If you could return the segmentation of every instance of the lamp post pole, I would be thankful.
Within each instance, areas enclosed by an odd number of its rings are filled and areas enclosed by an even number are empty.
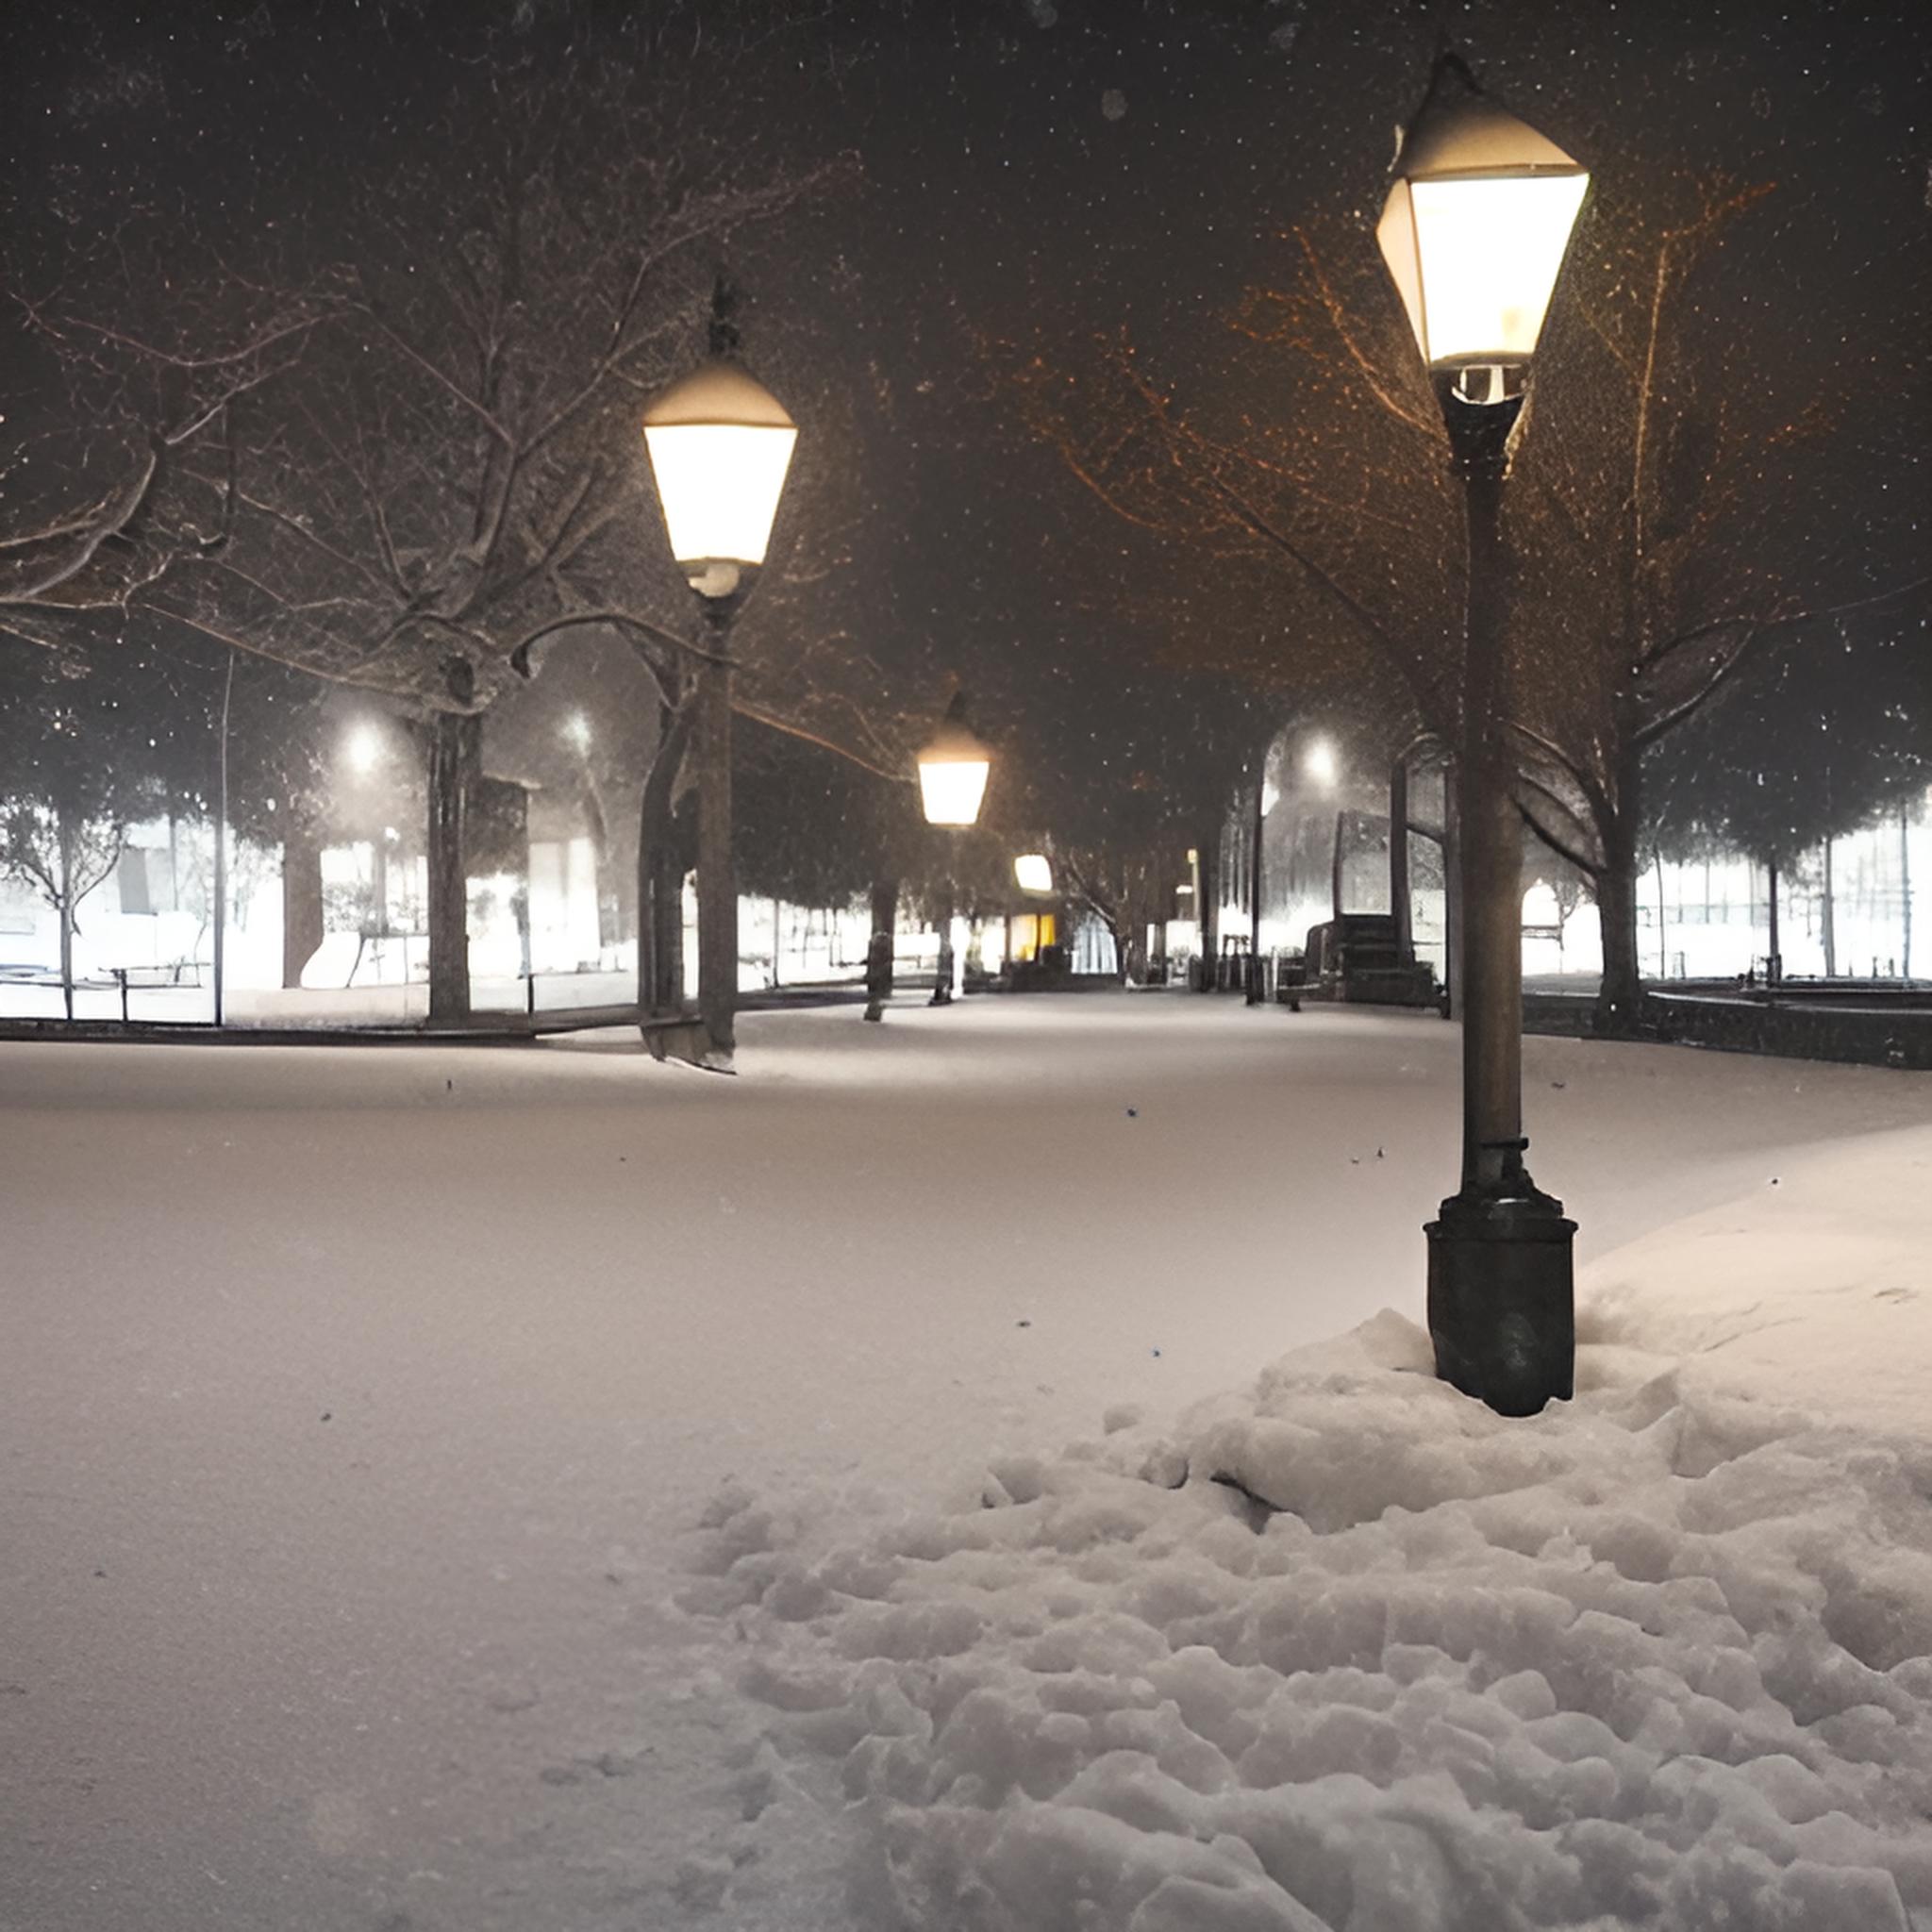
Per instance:
[[[1511,706],[1504,625],[1507,587],[1500,521],[1507,441],[1521,399],[1473,406],[1445,386],[1442,398],[1451,446],[1466,488],[1468,598],[1459,783],[1462,929],[1458,1005],[1462,1027],[1463,1115],[1460,1186],[1426,1229],[1429,1246],[1428,1315],[1441,1375],[1507,1413],[1532,1413],[1549,1399],[1573,1392],[1574,1333],[1571,1242],[1575,1229],[1557,1201],[1536,1187],[1525,1167],[1522,1110],[1521,821],[1513,792],[1513,760],[1506,734]]]
[[[924,814],[929,825],[968,828],[977,823],[991,764],[991,753],[968,724],[963,692],[956,691],[935,734],[916,758]],[[951,940],[955,890],[950,864],[935,908],[939,944],[930,1006],[942,1006],[951,1002],[954,960]]]
[[[739,958],[738,898],[732,851],[732,670],[729,631],[742,594],[735,590],[725,596],[705,598],[706,649],[698,661],[695,691],[694,749],[697,757],[699,916],[698,921],[698,1010],[710,1053],[727,1059],[734,1054]]]
[[[1260,944],[1264,833],[1267,811],[1266,779],[1267,749],[1264,745],[1257,771],[1251,831],[1250,894],[1251,909],[1251,936],[1246,1004],[1251,1007],[1262,1004],[1265,1000]]]
[[[1458,773],[1461,926],[1456,1004],[1461,1016],[1463,1108],[1460,1185],[1427,1226],[1429,1325],[1439,1375],[1505,1414],[1525,1415],[1573,1392],[1574,1341],[1572,1241],[1576,1226],[1528,1175],[1522,1112],[1521,830],[1508,731],[1513,713],[1507,631],[1508,579],[1501,516],[1510,446],[1530,363],[1589,176],[1577,161],[1485,95],[1457,58],[1442,57],[1420,111],[1406,131],[1376,237],[1435,382],[1466,501],[1467,583]]]
[[[733,1054],[739,971],[737,891],[732,855],[730,628],[765,555],[798,431],[782,406],[741,367],[730,290],[721,277],[714,291],[706,362],[658,396],[644,413],[643,433],[672,553],[704,611],[704,641],[691,651],[696,667],[690,705],[698,789],[699,968],[698,1011],[704,1065],[728,1068]],[[649,975],[653,996],[662,994],[668,935],[660,931]],[[662,920],[678,917],[675,892],[654,908]]]

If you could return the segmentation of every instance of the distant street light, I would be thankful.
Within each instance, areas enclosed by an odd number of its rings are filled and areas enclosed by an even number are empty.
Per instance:
[[[700,601],[708,630],[708,646],[698,654],[694,745],[698,763],[699,1010],[711,1055],[727,1063],[733,1049],[738,972],[737,897],[731,858],[731,698],[730,625],[762,564],[798,433],[783,407],[737,362],[737,332],[726,318],[728,293],[721,287],[714,298],[708,360],[658,395],[643,415],[643,434],[673,556]]]
[[[364,928],[364,937],[386,938],[390,931],[388,841],[395,837],[391,829],[378,825],[372,828],[369,841],[371,859],[370,895],[374,929]],[[365,719],[353,724],[343,739],[342,755],[351,775],[359,782],[372,778],[384,762],[386,747],[382,732],[375,723]],[[376,803],[365,794],[358,807],[357,816]]]
[[[1016,857],[1013,866],[1016,884],[1024,891],[1035,893],[1050,893],[1053,890],[1053,878],[1050,861],[1043,854],[1029,854]]]
[[[562,729],[563,736],[580,754],[588,751],[591,738],[590,724],[585,714],[579,711],[572,714],[564,723]]]
[[[1313,786],[1324,791],[1331,790],[1339,778],[1339,766],[1336,753],[1331,742],[1324,738],[1317,738],[1308,744],[1303,758],[1303,774]]]
[[[1524,1161],[1521,1085],[1521,825],[1514,798],[1500,508],[1509,446],[1533,354],[1590,177],[1579,162],[1483,94],[1459,58],[1444,55],[1401,145],[1376,238],[1439,392],[1454,458],[1467,487],[1468,572],[1459,785],[1461,808],[1463,1108],[1462,1184],[1429,1225],[1428,1316],[1439,1375],[1507,1414],[1529,1414],[1574,1391],[1573,1223],[1532,1183]]]
[[[970,827],[977,822],[990,773],[992,754],[968,724],[962,691],[954,695],[932,739],[916,756],[924,817],[929,824],[953,828]],[[953,890],[949,881],[943,890],[939,919],[940,943],[931,1005],[942,1005],[951,1002],[954,961],[951,936]]]

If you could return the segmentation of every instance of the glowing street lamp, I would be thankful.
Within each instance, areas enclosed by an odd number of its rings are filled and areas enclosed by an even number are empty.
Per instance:
[[[762,565],[796,441],[797,427],[778,401],[726,353],[718,353],[661,393],[644,413],[643,432],[673,555],[695,591],[714,605],[738,593],[744,573]]]
[[[350,772],[358,778],[372,775],[382,759],[382,738],[375,726],[366,722],[353,725],[343,741],[343,756]]]
[[[976,824],[989,776],[992,754],[968,724],[963,692],[956,692],[933,737],[916,758],[924,817],[929,824],[962,829]],[[953,894],[949,884],[943,894],[940,921],[940,943],[931,1005],[943,1005],[951,1002],[954,961],[951,936]]]
[[[967,828],[976,824],[991,768],[991,752],[967,723],[963,692],[954,696],[931,741],[916,755],[924,817],[929,824]]]
[[[1309,782],[1324,791],[1333,790],[1339,775],[1339,765],[1333,744],[1324,738],[1317,738],[1309,743],[1303,757],[1303,773]]]
[[[1573,1222],[1531,1181],[1523,1158],[1521,1072],[1521,824],[1513,794],[1515,761],[1506,735],[1512,712],[1505,639],[1506,590],[1500,511],[1513,429],[1547,309],[1590,178],[1578,161],[1483,94],[1459,58],[1444,55],[1401,145],[1376,238],[1443,408],[1451,450],[1465,485],[1469,556],[1458,781],[1461,819],[1463,1145],[1460,1187],[1429,1225],[1428,1317],[1439,1375],[1507,1414],[1528,1414],[1574,1390]]]
[[[1520,395],[1590,178],[1576,159],[1481,92],[1460,61],[1449,56],[1439,64],[1424,104],[1406,133],[1376,237],[1425,362],[1467,403],[1489,406]]]
[[[1013,865],[1015,881],[1021,891],[1032,893],[1052,893],[1053,878],[1050,861],[1046,856],[1040,854],[1028,854],[1016,857]]]
[[[707,1060],[727,1066],[733,1050],[738,973],[737,893],[731,857],[731,699],[729,629],[765,556],[796,441],[797,428],[780,403],[738,363],[738,333],[728,320],[729,293],[722,283],[714,293],[708,360],[659,394],[644,412],[643,436],[672,555],[700,601],[709,638],[698,658],[694,745],[698,766],[699,1013],[708,1039]]]

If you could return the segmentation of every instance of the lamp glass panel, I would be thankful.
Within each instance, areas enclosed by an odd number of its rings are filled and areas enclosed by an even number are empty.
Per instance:
[[[1523,361],[1533,354],[1588,181],[1587,174],[1424,179],[1407,184],[1414,239],[1420,303],[1410,302],[1405,276],[1396,277],[1418,330],[1426,360],[1436,365],[1485,360]]]
[[[1029,854],[1017,857],[1014,861],[1015,883],[1024,891],[1045,892],[1053,891],[1053,884],[1050,861],[1043,854]]]
[[[1414,214],[1408,180],[1400,178],[1392,184],[1376,231],[1377,243],[1397,290],[1419,348],[1426,362],[1428,356],[1427,334],[1423,308]]]
[[[797,435],[795,427],[702,423],[646,426],[644,434],[674,557],[681,565],[713,560],[761,565]]]
[[[946,825],[971,825],[976,823],[990,771],[989,759],[922,759],[919,770],[924,817],[929,824]]]

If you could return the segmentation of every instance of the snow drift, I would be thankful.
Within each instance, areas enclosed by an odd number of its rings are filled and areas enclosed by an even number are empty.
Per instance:
[[[840,1546],[789,1529],[741,1491],[713,1506],[687,1607],[732,1623],[754,1655],[741,1688],[761,1709],[768,1780],[835,1758],[865,1846],[851,1884],[856,1924],[980,1932],[1506,1932],[1510,1928],[1732,1927],[1754,1932],[1906,1932],[1932,1918],[1932,1443],[1868,1436],[1720,1391],[1694,1370],[1609,1343],[1581,1350],[1577,1398],[1529,1423],[1505,1422],[1432,1378],[1425,1334],[1388,1312],[1341,1341],[1285,1357],[1245,1396],[1200,1405],[1165,1435],[1126,1410],[1053,1460],[1001,1460],[956,1507]]]

